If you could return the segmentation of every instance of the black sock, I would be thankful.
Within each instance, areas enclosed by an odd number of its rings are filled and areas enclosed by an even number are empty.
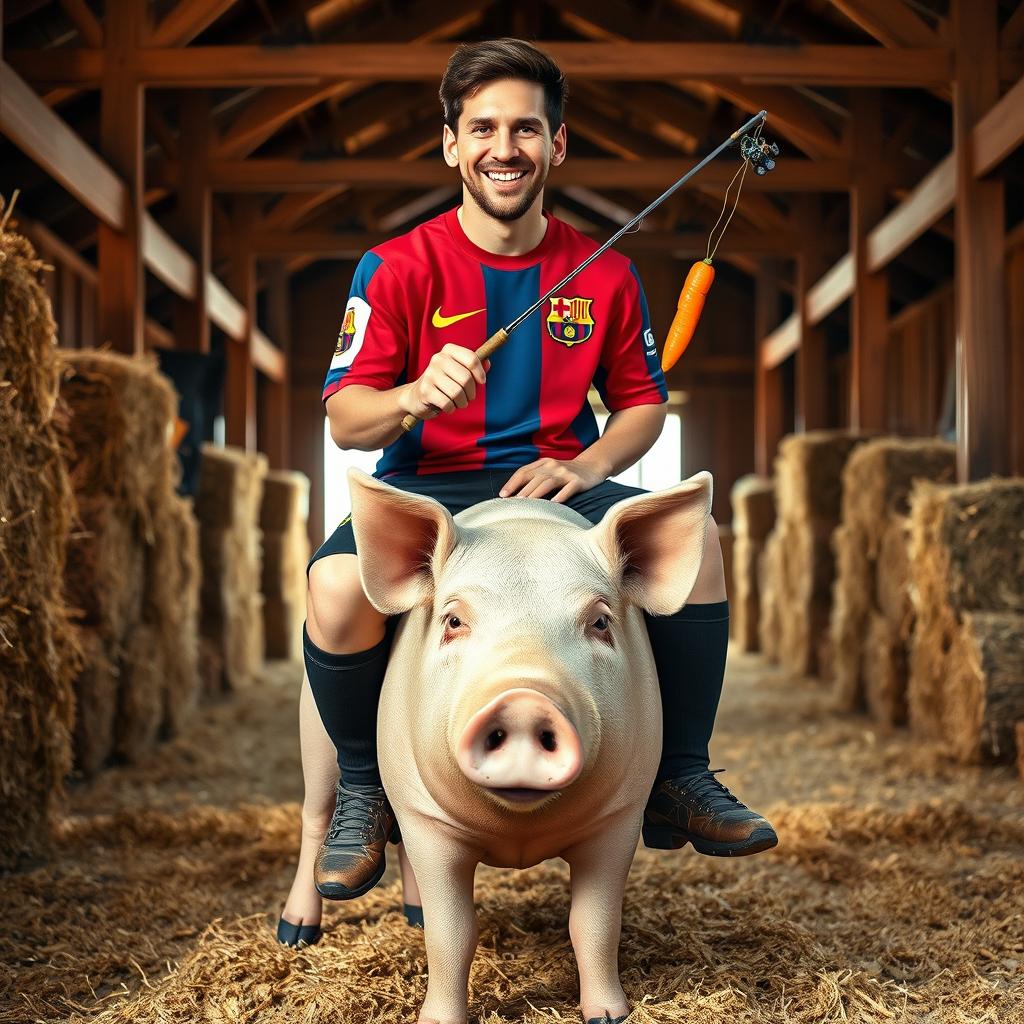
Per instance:
[[[304,663],[315,703],[325,728],[336,748],[343,782],[346,787],[379,787],[381,783],[377,762],[376,739],[377,714],[380,691],[386,670],[393,632],[389,622],[384,638],[375,646],[365,651],[348,654],[336,654],[322,651],[310,639],[304,625],[303,632]]]
[[[662,617],[645,616],[658,675],[663,708],[663,749],[657,779],[676,778],[707,770],[709,766],[708,744],[713,730],[723,682],[727,655],[729,624],[728,601],[687,605],[674,615]]]

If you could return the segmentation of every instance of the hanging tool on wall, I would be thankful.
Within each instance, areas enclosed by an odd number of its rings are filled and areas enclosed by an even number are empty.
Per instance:
[[[749,168],[753,167],[757,175],[762,176],[774,168],[779,149],[777,145],[761,138],[764,122],[763,118],[752,134],[743,134],[740,140],[740,152],[743,162],[727,188],[723,202],[723,209],[709,235],[707,254],[704,259],[694,263],[686,278],[678,300],[676,313],[667,335],[661,361],[662,370],[666,372],[672,368],[689,345],[700,319],[706,297],[714,280],[715,271],[711,261],[737,208],[745,177]],[[715,240],[716,235],[729,203],[729,194],[738,178],[738,184],[732,208]]]
[[[761,132],[767,117],[767,111],[762,110],[733,133],[630,221],[616,232],[594,252],[505,327],[499,329],[474,352],[481,361],[488,359],[508,338],[514,330],[524,322],[549,299],[557,294],[574,278],[625,235],[638,229],[643,220],[709,163],[730,146],[739,141],[743,165],[733,180],[750,166],[754,166],[757,174],[762,175],[774,167],[773,157],[778,154],[778,147],[761,139]],[[418,418],[409,413],[402,421],[402,429],[407,432],[417,426]],[[709,271],[712,251],[710,243],[706,262]],[[677,311],[676,321],[681,316]],[[682,347],[689,341],[688,336]]]

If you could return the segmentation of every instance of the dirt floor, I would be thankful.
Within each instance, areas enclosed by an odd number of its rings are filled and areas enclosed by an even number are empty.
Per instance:
[[[903,733],[884,735],[865,718],[837,715],[816,683],[790,679],[756,659],[733,654],[714,749],[714,765],[728,768],[724,781],[777,824],[781,846],[768,854],[736,861],[640,850],[626,895],[621,967],[635,1022],[830,1022],[835,1021],[1024,1022],[1024,784],[1007,768],[964,769]],[[324,941],[299,952],[278,946],[270,933],[289,884],[297,847],[300,792],[296,719],[299,667],[276,664],[260,687],[203,711],[188,735],[159,749],[144,765],[109,770],[94,782],[73,787],[56,857],[50,864],[0,880],[0,1022],[393,1022],[413,1020],[426,980],[422,933],[405,926],[397,881],[382,885],[362,900],[328,906]],[[567,934],[567,874],[559,861],[516,873],[481,868],[476,888],[482,936],[472,978],[471,1019],[487,1024],[577,1021],[575,967]]]

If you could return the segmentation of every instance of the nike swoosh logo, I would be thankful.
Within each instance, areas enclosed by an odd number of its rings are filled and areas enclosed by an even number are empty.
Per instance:
[[[468,318],[483,312],[486,307],[469,312],[454,315],[445,317],[441,313],[440,305],[434,312],[432,318],[432,323],[435,328],[444,328],[464,319]]]

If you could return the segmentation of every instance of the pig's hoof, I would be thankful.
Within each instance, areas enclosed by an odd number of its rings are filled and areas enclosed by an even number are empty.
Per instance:
[[[600,1017],[596,1017],[587,1019],[586,1024],[623,1024],[626,1020],[628,1016],[628,1012],[626,1015],[619,1016],[615,1018],[611,1018],[608,1014]]]
[[[316,944],[322,936],[322,931],[319,925],[298,925],[287,921],[282,917],[279,921],[277,929],[277,940],[283,945],[295,948],[300,948]]]
[[[406,923],[412,927],[424,928],[424,919],[422,906],[405,903],[403,907]]]

